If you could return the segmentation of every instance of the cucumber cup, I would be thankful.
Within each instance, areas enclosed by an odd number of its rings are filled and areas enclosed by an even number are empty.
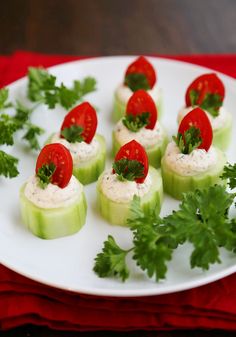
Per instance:
[[[98,208],[101,214],[110,224],[122,226],[127,226],[127,220],[131,215],[130,209],[132,201],[126,202],[120,202],[114,201],[108,198],[105,194],[102,188],[102,184],[103,174],[99,178],[97,184],[97,202]],[[149,171],[152,181],[151,187],[147,194],[144,195],[141,199],[141,205],[144,210],[150,210],[155,208],[160,212],[163,199],[163,191],[162,180],[160,171],[150,166]]]

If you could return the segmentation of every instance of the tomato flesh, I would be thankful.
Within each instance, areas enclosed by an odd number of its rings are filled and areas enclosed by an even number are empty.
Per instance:
[[[36,175],[40,168],[44,165],[52,163],[54,164],[56,168],[53,174],[51,183],[57,185],[61,188],[63,188],[67,186],[71,178],[72,174],[73,166],[73,162],[72,157],[68,149],[63,145],[59,143],[53,143],[47,145],[43,147],[37,159],[36,166]]]
[[[225,90],[224,86],[222,82],[216,74],[212,73],[208,74],[205,74],[198,77],[191,83],[187,89],[185,97],[186,105],[187,106],[191,106],[190,92],[193,90],[197,91],[199,94],[197,105],[201,105],[206,97],[207,94],[218,94],[223,102],[225,95]]]
[[[83,131],[81,135],[86,143],[90,143],[92,140],[96,132],[97,126],[97,115],[95,110],[88,102],[84,102],[72,109],[65,117],[61,127],[61,131],[66,128],[68,128],[73,125],[81,126],[83,129]],[[63,138],[62,134],[60,138]]]
[[[179,126],[178,133],[184,135],[184,132],[188,130],[191,126],[194,126],[200,130],[200,135],[202,139],[202,143],[197,147],[200,149],[205,149],[207,152],[210,147],[212,143],[213,133],[210,121],[205,112],[200,108],[195,108],[189,112],[182,120]]]
[[[155,126],[157,119],[158,114],[157,109],[155,103],[152,98],[145,90],[141,89],[140,89],[133,93],[133,94],[130,98],[127,104],[126,109],[126,115],[131,115],[135,116],[140,115],[145,112],[149,112],[149,122],[145,127],[148,129],[153,129]]]
[[[155,84],[157,80],[156,73],[152,65],[144,56],[139,56],[134,62],[129,65],[126,71],[125,76],[125,77],[130,74],[137,73],[145,75],[145,77],[146,77],[150,87],[152,89]]]
[[[115,157],[115,162],[123,158],[131,160],[136,160],[140,162],[144,167],[144,171],[143,172],[144,176],[141,178],[134,179],[138,183],[143,183],[148,173],[148,167],[149,167],[147,154],[145,150],[141,144],[134,140],[132,140],[121,147]]]

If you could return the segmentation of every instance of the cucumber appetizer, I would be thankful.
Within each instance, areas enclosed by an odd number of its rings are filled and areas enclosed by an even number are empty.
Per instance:
[[[179,112],[178,117],[178,121],[179,123],[186,114],[194,107],[198,106],[204,110],[208,116],[212,126],[213,132],[213,145],[214,145],[224,151],[227,149],[230,143],[232,131],[232,115],[223,107],[223,103],[225,95],[225,90],[224,85],[218,76],[213,73],[205,74],[198,77],[191,83],[187,89],[185,96],[186,107]]]
[[[118,122],[114,129],[112,138],[113,144],[113,154],[115,155],[124,144],[134,139],[144,147],[147,153],[150,165],[156,168],[159,168],[161,163],[161,159],[164,153],[168,140],[167,134],[161,125],[158,120],[158,111],[152,98],[144,89],[139,89],[133,93],[128,102],[126,108],[125,116]]]
[[[148,158],[145,150],[139,143],[132,139],[132,141],[122,146],[116,156],[113,164],[113,168],[104,171],[98,180],[97,187],[97,191],[98,207],[101,214],[109,223],[122,226],[127,226],[127,220],[130,216],[130,209],[132,200],[135,194],[141,198],[141,205],[144,210],[149,210],[156,208],[157,212],[160,211],[163,197],[163,189],[160,171],[148,165]]]
[[[26,227],[35,235],[44,239],[53,239],[73,234],[79,231],[84,224],[86,219],[86,215],[87,207],[85,197],[83,190],[83,185],[72,175],[73,165],[71,154],[68,149],[61,144],[56,143],[47,145],[42,149],[38,157],[36,165],[35,173],[22,187],[20,191],[20,201],[22,220]]]
[[[133,62],[129,65],[125,73],[124,82],[116,90],[114,99],[113,118],[115,122],[119,121],[125,114],[126,109],[126,105],[133,92],[134,92],[140,89],[146,90],[152,97],[157,107],[159,113],[159,117],[161,117],[163,108],[162,95],[162,91],[157,84],[157,78],[155,70],[151,64],[144,56],[140,56]]]
[[[66,115],[61,127],[60,132],[53,134],[46,143],[60,143],[69,149],[73,159],[73,174],[81,183],[85,185],[96,181],[103,170],[105,166],[106,152],[106,145],[104,137],[96,133],[97,125],[97,115],[95,110],[88,102],[84,102],[73,109]]]
[[[166,151],[162,159],[162,174],[164,190],[166,192],[176,199],[182,199],[183,193],[195,190],[197,188],[201,188],[220,183],[223,181],[220,178],[227,160],[225,154],[219,149],[213,146],[212,145],[213,133],[210,121],[205,112],[200,108],[193,108],[182,120],[179,126],[177,137],[173,137],[173,141],[168,144]]]

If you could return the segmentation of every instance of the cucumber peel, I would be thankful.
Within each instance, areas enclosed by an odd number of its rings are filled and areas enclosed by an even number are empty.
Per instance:
[[[131,215],[131,206],[132,200],[129,202],[117,202],[109,199],[104,193],[101,186],[102,179],[103,175],[101,175],[98,180],[97,185],[97,200],[98,208],[102,216],[111,224],[123,226],[127,226],[127,220]],[[141,206],[144,211],[149,211],[155,208],[160,212],[163,199],[163,188],[161,175],[160,171],[150,166],[149,171],[152,180],[152,184],[150,189],[148,193],[141,198]]]
[[[66,207],[55,208],[49,209],[41,208],[32,203],[25,195],[24,191],[26,184],[24,184],[20,191],[20,202],[21,214],[23,222],[28,229],[35,235],[43,239],[53,239],[66,236],[71,235],[79,231],[85,223],[87,210],[87,205],[84,193],[83,191],[76,201],[72,204]]]

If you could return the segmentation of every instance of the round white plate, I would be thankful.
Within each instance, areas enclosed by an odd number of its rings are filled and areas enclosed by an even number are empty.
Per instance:
[[[131,244],[131,234],[129,229],[110,225],[101,218],[96,209],[96,202],[95,183],[85,188],[88,205],[88,214],[86,224],[79,233],[72,236],[53,240],[43,240],[32,235],[22,224],[19,213],[19,201],[18,196],[20,187],[29,176],[33,174],[37,154],[32,154],[21,142],[17,142],[15,146],[8,149],[12,154],[20,158],[19,170],[21,175],[14,179],[8,179],[0,178],[0,262],[11,269],[34,280],[59,288],[89,294],[119,296],[138,296],[164,294],[191,288],[211,282],[230,274],[236,271],[236,256],[223,250],[221,255],[222,263],[213,266],[206,273],[199,269],[191,269],[189,264],[190,246],[185,245],[177,249],[172,260],[169,264],[166,279],[158,283],[153,279],[149,279],[136,267],[132,260],[128,261],[131,272],[131,278],[124,283],[113,278],[101,279],[93,271],[94,259],[97,253],[101,251],[104,241],[109,234],[113,235],[121,246],[128,248]],[[112,127],[111,116],[114,89],[122,82],[125,69],[134,57],[106,57],[73,62],[51,68],[50,71],[57,76],[58,80],[70,85],[74,79],[81,79],[85,76],[94,76],[98,83],[98,90],[85,98],[99,109],[98,116],[99,122],[98,131],[104,135],[110,150]],[[176,118],[177,112],[184,104],[184,96],[187,85],[197,76],[210,70],[208,69],[181,62],[157,58],[149,58],[157,71],[159,85],[163,88],[165,107],[164,115],[162,122],[168,129],[170,135],[175,134],[177,129]],[[33,113],[33,121],[45,128],[47,132],[41,139],[42,143],[51,132],[58,130],[65,113],[63,109],[58,107],[54,110],[48,110],[45,106],[41,106]],[[232,78],[219,74],[225,85],[226,89],[225,107],[234,114],[236,104],[236,82]],[[9,86],[11,98],[26,101],[26,79],[24,78]],[[178,208],[178,203],[166,195],[161,215],[165,215]],[[228,158],[230,162],[236,162],[235,137],[228,152]],[[236,131],[234,119],[234,126],[233,135]]]

